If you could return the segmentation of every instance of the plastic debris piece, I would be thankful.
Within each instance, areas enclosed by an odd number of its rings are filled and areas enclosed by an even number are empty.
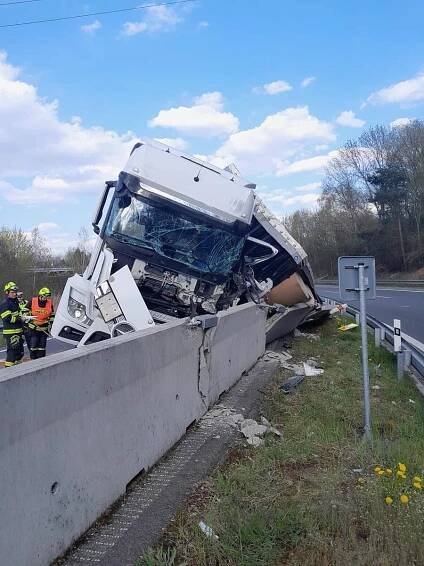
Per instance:
[[[283,392],[283,393],[288,394],[292,392],[304,379],[305,375],[297,375],[295,376],[290,378],[281,385],[280,388]]]
[[[324,370],[319,368],[313,367],[307,363],[303,362],[304,375],[307,377],[312,377],[320,375],[324,373]]]
[[[354,474],[355,473],[363,473],[364,469],[363,471],[363,468],[357,468],[352,470]]]
[[[380,390],[382,388],[378,385],[374,385],[373,387],[372,385],[372,389],[376,390]]]
[[[353,329],[358,327],[359,325],[355,323],[350,323],[339,327],[339,330],[343,332]]]
[[[345,304],[339,304],[334,307],[334,308],[330,310],[330,314],[333,315],[333,314],[346,313],[347,307],[349,305]]]
[[[414,401],[415,400],[409,399],[409,402],[413,404],[417,403]]]
[[[202,531],[207,537],[216,539],[217,541],[218,537],[214,532],[212,528],[207,525],[202,521],[200,521],[199,524],[199,526]]]

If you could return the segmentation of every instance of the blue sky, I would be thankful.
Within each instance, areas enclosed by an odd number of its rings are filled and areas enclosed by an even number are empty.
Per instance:
[[[315,207],[325,166],[338,147],[370,125],[408,118],[423,118],[424,100],[424,6],[423,2],[305,0],[297,2],[245,0],[201,0],[197,2],[54,23],[0,29],[0,225],[19,226],[28,231],[38,225],[54,250],[60,252],[75,241],[80,226],[88,226],[104,181],[117,176],[133,143],[140,138],[167,139],[185,151],[206,157],[221,166],[234,160],[245,176],[257,182],[260,193],[277,214],[285,214],[301,207]],[[0,7],[0,24],[114,9],[135,5],[138,1],[98,0],[91,1],[41,0],[33,3]]]

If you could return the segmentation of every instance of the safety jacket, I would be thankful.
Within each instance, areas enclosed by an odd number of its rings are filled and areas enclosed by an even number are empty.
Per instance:
[[[45,303],[41,303],[38,296],[32,299],[31,304],[31,315],[37,317],[28,324],[29,328],[40,330],[47,330],[49,323],[53,322],[54,316],[54,311],[53,304],[51,299],[47,299]]]
[[[23,324],[20,315],[19,303],[18,299],[6,298],[0,305],[0,316],[3,326],[3,335],[5,336],[9,335],[22,334],[23,330]]]

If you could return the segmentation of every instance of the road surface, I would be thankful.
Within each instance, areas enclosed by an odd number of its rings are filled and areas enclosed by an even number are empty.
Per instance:
[[[378,320],[387,324],[392,327],[393,325],[393,319],[400,319],[402,330],[406,338],[410,337],[421,343],[423,349],[424,337],[424,291],[407,289],[401,289],[385,288],[377,287],[377,299],[367,301],[367,312]],[[320,296],[329,298],[335,300],[340,300],[338,287],[334,285],[317,285],[317,290]],[[351,306],[359,309],[359,300],[350,302]]]

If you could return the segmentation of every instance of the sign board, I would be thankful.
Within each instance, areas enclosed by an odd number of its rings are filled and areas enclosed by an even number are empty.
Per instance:
[[[367,299],[376,299],[376,293],[375,258],[367,256],[343,256],[338,259],[339,291],[341,300],[348,302],[359,299],[359,265],[364,265],[364,297]]]

